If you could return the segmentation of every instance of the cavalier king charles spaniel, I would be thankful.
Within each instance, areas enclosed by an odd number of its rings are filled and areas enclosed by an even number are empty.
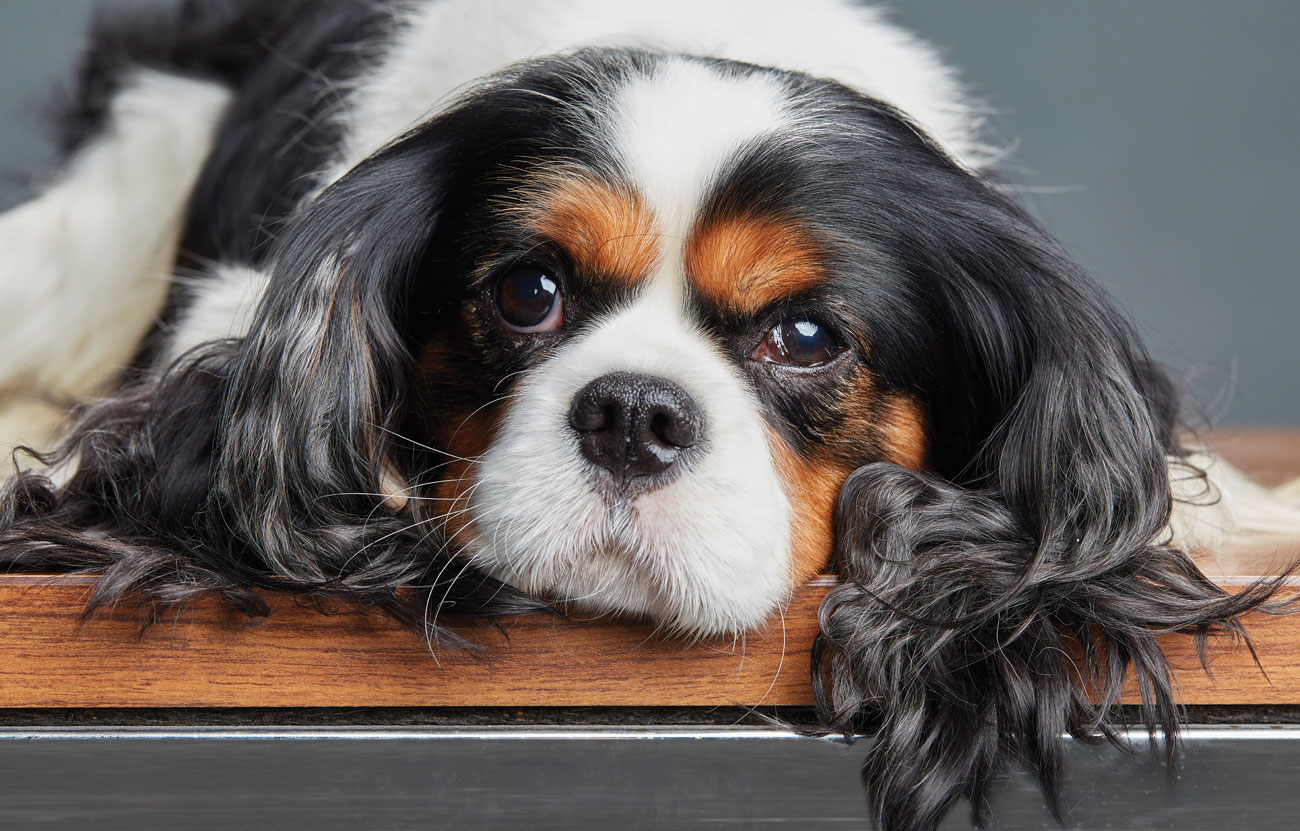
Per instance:
[[[1126,673],[1137,679],[1147,730],[1173,732],[1178,716],[1158,632],[1241,632],[1238,615],[1269,601],[1275,582],[1228,594],[1197,569],[1224,535],[1300,528],[1296,510],[1205,454],[1183,447],[1176,391],[1103,292],[997,184],[976,106],[929,46],[848,0],[529,0],[330,0],[189,2],[170,15],[103,15],[60,116],[64,164],[40,195],[0,219],[0,442],[25,443],[0,500],[0,568],[102,572],[91,606],[130,598],[156,613],[203,592],[263,615],[262,588],[374,605],[446,644],[456,639],[439,621],[546,607],[635,615],[688,638],[742,633],[772,617],[804,579],[830,569],[841,579],[823,604],[811,678],[826,728],[876,736],[863,774],[877,828],[929,829],[963,796],[982,814],[989,775],[1010,762],[1037,774],[1057,815],[1064,735],[1124,741],[1113,711]]]

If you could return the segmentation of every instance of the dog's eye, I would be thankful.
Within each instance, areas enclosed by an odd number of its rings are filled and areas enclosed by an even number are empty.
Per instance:
[[[782,321],[769,331],[751,354],[749,359],[762,363],[771,363],[801,367],[812,367],[826,363],[841,353],[843,349],[836,337],[827,327],[807,319],[792,319]]]
[[[508,326],[520,332],[545,332],[556,331],[564,326],[564,318],[559,285],[554,278],[538,267],[525,265],[517,267],[506,273],[497,286],[496,304],[501,317]]]

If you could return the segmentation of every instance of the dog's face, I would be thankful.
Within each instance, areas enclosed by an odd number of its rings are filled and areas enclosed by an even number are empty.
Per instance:
[[[931,492],[898,482],[873,488],[876,507],[844,509],[848,483],[904,473],[938,486],[975,489],[1000,510],[992,550],[1008,556],[1037,538],[1107,541],[1121,518],[1154,537],[1167,507],[1165,392],[1104,296],[1009,199],[951,160],[898,111],[829,81],[730,62],[597,50],[530,63],[497,78],[354,168],[305,206],[277,254],[276,274],[240,353],[224,418],[218,483],[240,532],[280,572],[313,577],[371,562],[380,580],[395,580],[423,556],[459,555],[427,577],[435,586],[471,566],[535,594],[592,611],[643,613],[670,630],[698,635],[742,631],[769,618],[798,582],[828,566],[875,562],[852,547],[871,521]],[[927,530],[905,519],[887,530],[910,534]]]
[[[825,568],[830,557],[834,498],[848,473],[871,460],[921,468],[927,458],[923,406],[904,378],[889,377],[874,356],[880,324],[863,311],[862,299],[884,292],[879,251],[836,215],[874,198],[818,140],[845,140],[830,88],[783,74],[695,60],[593,57],[531,68],[408,138],[431,169],[451,178],[438,193],[441,212],[414,285],[411,321],[417,394],[400,433],[437,451],[416,470],[403,469],[390,503],[419,503],[470,562],[514,585],[588,610],[643,612],[667,627],[694,634],[741,631],[762,622],[800,581]],[[458,118],[478,135],[456,136]]]

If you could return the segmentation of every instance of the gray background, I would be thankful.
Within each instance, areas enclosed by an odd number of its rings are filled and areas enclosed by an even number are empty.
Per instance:
[[[1152,351],[1185,378],[1204,415],[1221,424],[1300,425],[1300,366],[1295,316],[1300,307],[1300,268],[1295,251],[1300,203],[1300,45],[1300,2],[1285,0],[1093,0],[1087,3],[1022,0],[894,0],[897,20],[940,46],[980,96],[994,108],[994,134],[1014,149],[1009,178],[1023,190],[1024,201],[1088,268],[1106,284],[1137,323]],[[28,193],[28,176],[48,162],[37,116],[50,88],[72,65],[92,0],[0,0],[0,207],[10,206]]]

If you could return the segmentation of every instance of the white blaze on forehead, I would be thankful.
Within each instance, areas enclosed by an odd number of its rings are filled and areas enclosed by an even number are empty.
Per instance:
[[[763,73],[735,75],[701,62],[672,57],[658,65],[652,75],[633,78],[617,95],[611,132],[612,150],[657,219],[658,231],[664,235],[664,266],[679,269],[682,247],[699,208],[718,178],[746,147],[792,122],[786,91],[776,77]]]

